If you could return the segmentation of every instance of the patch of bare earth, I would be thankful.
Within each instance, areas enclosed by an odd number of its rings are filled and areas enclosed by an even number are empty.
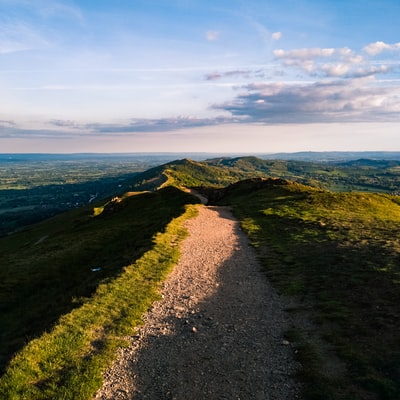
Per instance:
[[[300,386],[293,377],[298,367],[293,358],[293,349],[284,341],[283,334],[286,324],[282,301],[268,282],[246,237],[228,209],[219,207],[199,207],[199,216],[186,222],[190,236],[183,242],[181,259],[163,285],[162,300],[155,303],[145,316],[143,325],[132,339],[131,347],[121,350],[118,360],[105,374],[103,386],[94,399],[148,399],[152,400],[169,399],[229,399],[292,400],[300,398]]]

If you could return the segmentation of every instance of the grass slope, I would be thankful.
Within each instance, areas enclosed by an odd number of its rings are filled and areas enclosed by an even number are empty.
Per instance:
[[[232,170],[221,165],[215,166],[202,162],[198,162],[188,159],[181,159],[151,169],[137,176],[134,181],[132,187],[142,190],[152,190],[169,185],[169,186],[184,187],[208,186],[215,187],[222,187],[238,181],[250,176],[247,172],[239,169]],[[254,175],[254,169],[251,174]]]
[[[183,213],[186,204],[196,203],[197,199],[175,188],[169,187],[154,193],[142,193],[111,201],[103,207],[96,207],[104,212],[95,217],[93,208],[87,207],[75,210],[58,216],[30,228],[22,232],[0,239],[0,320],[2,325],[0,340],[0,366],[3,371],[11,355],[20,349],[30,340],[51,327],[61,316],[82,305],[96,291],[99,284],[111,281],[122,272],[124,267],[134,262],[153,247],[155,235],[165,230],[168,223]]]
[[[0,393],[6,393],[6,399],[87,399],[100,384],[101,371],[111,358],[123,335],[140,321],[140,315],[156,297],[156,287],[178,256],[176,244],[184,234],[179,222],[186,205],[197,201],[176,187],[209,187],[205,191],[215,203],[231,205],[261,256],[269,277],[282,291],[298,299],[300,306],[292,311],[295,316],[312,315],[318,333],[299,323],[288,335],[298,346],[298,354],[304,366],[302,377],[306,385],[306,399],[352,400],[400,399],[400,335],[398,322],[400,316],[399,267],[400,245],[400,202],[398,197],[381,194],[353,193],[334,193],[278,179],[253,179],[237,182],[248,177],[295,176],[320,185],[313,177],[325,176],[327,182],[348,182],[349,171],[310,163],[294,164],[284,161],[269,161],[247,157],[235,159],[216,159],[201,163],[185,159],[166,164],[137,175],[132,183],[132,189],[161,190],[140,194],[130,193],[94,207],[81,208],[34,226],[30,229],[0,240],[0,318],[2,325],[0,363],[4,369],[13,352],[18,351],[0,381]],[[340,361],[337,370],[328,369],[329,354],[326,349],[333,351]],[[397,166],[373,164],[372,168],[391,168],[392,174],[398,174]],[[191,208],[183,219],[194,213]],[[329,344],[327,348],[318,339]]]
[[[268,180],[261,184],[249,181],[232,186],[220,203],[231,205],[261,256],[268,276],[285,293],[297,297],[302,305],[312,314],[321,338],[328,342],[344,367],[332,374],[325,368],[322,350],[310,339],[314,334],[301,326],[296,326],[290,337],[298,342],[299,356],[304,365],[303,378],[307,385],[305,393],[307,399],[400,399],[400,334],[399,330],[400,310],[400,201],[398,197],[380,194],[350,193],[332,193],[278,180]]]

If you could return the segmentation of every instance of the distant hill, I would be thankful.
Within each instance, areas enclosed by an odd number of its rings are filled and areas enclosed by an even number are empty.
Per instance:
[[[334,162],[354,160],[363,158],[366,159],[389,160],[400,160],[400,152],[380,151],[369,151],[355,152],[349,151],[345,152],[339,151],[315,152],[310,151],[308,152],[278,153],[264,154],[258,156],[264,159],[274,159],[295,160],[299,161],[322,162]]]
[[[223,165],[215,165],[211,162],[200,162],[186,159],[172,161],[154,168],[137,175],[132,181],[132,188],[142,190],[153,190],[167,185],[179,187],[213,186],[218,187],[222,187],[249,176],[248,172],[239,168],[229,168]],[[251,172],[253,175],[255,172],[254,167]]]
[[[268,160],[250,156],[233,158],[223,157],[208,159],[200,162],[187,159],[173,161],[149,170],[134,177],[132,185],[132,190],[152,190],[165,185],[171,185],[179,187],[224,187],[236,181],[258,177],[286,179],[310,186],[335,191],[358,191],[391,193],[395,194],[400,193],[400,161],[363,159],[342,162],[328,163],[286,160]]]
[[[399,167],[400,165],[400,160],[380,159],[368,159],[362,158],[360,159],[352,160],[344,162],[339,162],[335,164],[339,166],[356,167],[361,167],[384,168],[388,168]]]

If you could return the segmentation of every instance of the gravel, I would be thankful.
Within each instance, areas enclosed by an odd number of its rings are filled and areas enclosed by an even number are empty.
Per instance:
[[[104,384],[95,396],[95,400],[116,399],[141,399],[151,400],[174,399],[285,400],[300,399],[301,386],[293,377],[300,366],[293,360],[293,350],[289,342],[284,339],[283,333],[287,324],[283,301],[271,286],[262,272],[253,248],[249,245],[247,237],[240,229],[238,223],[227,208],[199,206],[199,216],[186,222],[190,236],[182,243],[182,257],[163,285],[161,301],[155,302],[144,318],[144,324],[131,339],[131,347],[121,350],[117,360],[104,375]]]

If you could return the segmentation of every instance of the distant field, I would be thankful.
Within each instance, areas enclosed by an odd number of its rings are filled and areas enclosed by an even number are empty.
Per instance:
[[[121,155],[0,155],[0,213],[2,217],[0,221],[0,236],[57,214],[64,211],[82,206],[94,201],[128,191],[134,178],[138,173],[168,160],[168,156],[149,156],[141,155],[137,156]]]

